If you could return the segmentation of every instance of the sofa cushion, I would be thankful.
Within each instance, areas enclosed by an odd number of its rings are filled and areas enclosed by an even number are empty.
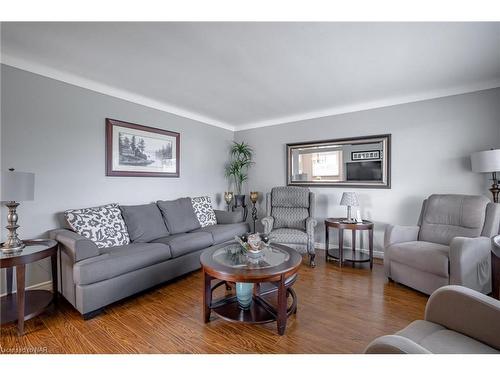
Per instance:
[[[214,210],[216,216],[216,220],[217,224],[231,224],[243,222],[244,214],[244,210],[242,207],[238,207],[230,211]]]
[[[308,240],[307,232],[301,230],[289,228],[281,228],[279,229],[275,229],[270,232],[269,237],[271,242],[283,243],[298,244],[307,244]]]
[[[422,241],[411,241],[391,245],[385,250],[389,252],[389,258],[391,262],[396,262],[407,265],[422,271],[445,277],[449,277],[449,247],[440,244]]]
[[[419,240],[438,243],[445,245],[449,245],[452,239],[457,236],[466,237],[476,237],[480,236],[484,225],[486,212],[486,207],[489,201],[485,196],[457,195],[447,194],[449,195],[431,195],[427,200],[423,211],[421,229],[419,235]]]
[[[411,323],[405,328],[397,333],[397,335],[405,337],[420,345],[432,353],[439,354],[468,353],[466,354],[499,353],[496,350],[472,338],[454,331],[449,330],[442,326],[428,321],[418,320]]]
[[[171,251],[174,258],[181,256],[185,254],[206,248],[211,246],[214,242],[211,234],[206,232],[193,232],[189,233],[184,233],[176,234],[154,240],[153,243],[161,243],[169,245]]]
[[[190,198],[181,198],[171,201],[158,201],[157,204],[160,209],[169,232],[172,234],[185,233],[200,228],[200,224],[194,212],[191,200]]]
[[[192,206],[199,223],[201,227],[207,227],[205,226],[215,225],[217,222],[215,213],[212,207],[212,203],[210,197],[206,196],[198,197],[191,198]]]
[[[86,285],[113,278],[120,275],[158,263],[165,261],[173,257],[168,245],[157,243],[133,243],[128,245],[108,248],[101,251],[101,255],[94,257],[75,263],[73,270],[73,275],[75,283],[79,285]]]
[[[132,242],[149,242],[155,239],[170,235],[162,216],[161,212],[156,204],[152,203],[150,204],[127,206],[120,206],[121,212],[126,224],[129,235]]]
[[[228,224],[218,224],[205,227],[198,229],[192,233],[199,232],[203,232],[210,233],[212,237],[215,244],[219,244],[226,241],[233,240],[235,236],[240,236],[248,232],[249,228],[247,223],[241,222],[242,223]]]
[[[124,245],[128,244],[130,241],[128,232],[120,210],[117,204],[109,204],[101,206],[81,209],[68,210],[64,212],[65,217],[69,225],[75,232],[88,239],[94,242],[98,248],[105,248]]]

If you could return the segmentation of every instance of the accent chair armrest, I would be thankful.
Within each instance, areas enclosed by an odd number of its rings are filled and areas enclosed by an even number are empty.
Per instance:
[[[265,234],[269,234],[272,231],[274,223],[274,219],[272,216],[268,216],[261,219],[261,223],[263,224],[264,228],[264,232]]]
[[[232,211],[214,210],[216,216],[217,224],[230,224],[239,223],[243,221],[243,212],[242,210]]]
[[[306,231],[308,235],[314,235],[314,229],[317,224],[317,220],[311,217],[307,217],[309,218],[306,218]]]
[[[405,337],[397,335],[386,335],[377,338],[370,343],[365,349],[364,353],[369,354],[431,354],[428,350],[411,340]]]
[[[442,287],[435,291],[430,297],[427,303],[425,311],[425,320],[430,321],[478,340],[498,350],[500,350],[500,313],[500,301],[494,299],[471,289],[462,286],[454,285]]]
[[[92,257],[100,255],[100,251],[94,242],[78,234],[67,229],[58,229],[49,231],[49,237],[59,242],[60,246],[59,245],[60,250],[66,253],[74,263]]]
[[[487,293],[491,291],[491,252],[492,246],[491,239],[486,237],[466,238],[468,237],[454,237],[450,244],[450,251],[449,255],[450,265],[450,284],[462,285],[478,291]]]
[[[393,244],[398,243],[414,241],[418,241],[418,235],[420,228],[419,226],[411,226],[391,225],[387,225],[385,230],[384,239],[384,247],[386,248]]]

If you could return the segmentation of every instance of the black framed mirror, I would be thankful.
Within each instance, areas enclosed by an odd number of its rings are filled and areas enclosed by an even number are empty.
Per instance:
[[[293,143],[287,144],[287,185],[295,186],[328,187],[386,188],[390,188],[391,165],[390,161],[391,151],[391,134],[379,135],[299,143]]]

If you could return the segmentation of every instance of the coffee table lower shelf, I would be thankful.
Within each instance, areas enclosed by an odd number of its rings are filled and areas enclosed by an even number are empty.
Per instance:
[[[240,308],[236,296],[231,296],[231,297],[220,299],[211,304],[210,309],[220,317],[231,322],[255,324],[264,324],[277,321],[277,310],[273,305],[260,296],[253,296],[251,306],[245,310]],[[296,295],[293,289],[289,287],[288,292],[292,299],[292,304],[287,309],[287,316],[297,312],[297,300]]]

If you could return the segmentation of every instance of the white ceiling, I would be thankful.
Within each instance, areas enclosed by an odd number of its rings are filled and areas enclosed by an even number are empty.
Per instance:
[[[2,59],[4,63],[171,112],[215,125],[237,130],[407,102],[500,86],[500,23],[207,23],[2,23]]]

